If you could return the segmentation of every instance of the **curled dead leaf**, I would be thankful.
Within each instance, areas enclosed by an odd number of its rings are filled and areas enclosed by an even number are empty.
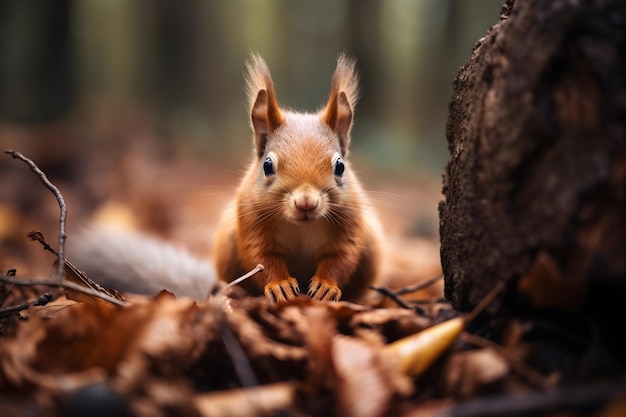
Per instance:
[[[462,317],[458,317],[430,327],[415,334],[399,340],[389,345],[385,349],[385,354],[388,356],[389,360],[394,362],[402,372],[412,376],[419,376],[435,362],[451,345],[458,336],[463,330],[466,321]]]

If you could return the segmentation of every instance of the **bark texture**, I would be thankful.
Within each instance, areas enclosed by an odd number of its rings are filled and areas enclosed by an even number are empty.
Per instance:
[[[550,259],[566,286],[584,289],[584,308],[610,308],[610,301],[623,301],[626,294],[626,82],[626,3],[622,0],[510,0],[503,7],[501,18],[476,45],[467,64],[461,68],[454,82],[454,91],[449,106],[447,137],[451,157],[446,167],[443,183],[444,200],[440,204],[441,259],[445,278],[445,295],[456,309],[466,311],[477,303],[498,281],[507,281],[510,295],[515,297],[518,280],[531,272],[539,256]]]

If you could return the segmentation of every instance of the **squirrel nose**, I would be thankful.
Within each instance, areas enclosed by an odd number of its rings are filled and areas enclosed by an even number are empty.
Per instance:
[[[319,202],[319,198],[309,195],[305,194],[297,195],[294,200],[294,204],[297,209],[301,211],[309,211],[313,210],[318,206]]]

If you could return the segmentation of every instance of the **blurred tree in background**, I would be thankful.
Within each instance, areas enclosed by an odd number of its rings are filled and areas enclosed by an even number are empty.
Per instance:
[[[368,156],[374,169],[399,174],[425,170],[439,177],[447,160],[445,124],[452,79],[470,54],[472,46],[498,18],[503,0],[190,0],[186,1],[110,0],[3,0],[0,4],[0,144],[15,146],[15,139],[8,140],[7,129],[39,130],[62,124],[63,144],[77,148],[103,145],[124,147],[140,136],[151,137],[171,147],[181,146],[209,159],[241,162],[241,149],[247,149],[250,135],[243,83],[244,64],[251,51],[258,51],[268,60],[282,105],[299,110],[314,110],[325,102],[337,52],[345,51],[356,58],[362,81],[362,98],[357,109],[353,153]],[[42,150],[54,146],[47,135],[26,135],[29,145]]]

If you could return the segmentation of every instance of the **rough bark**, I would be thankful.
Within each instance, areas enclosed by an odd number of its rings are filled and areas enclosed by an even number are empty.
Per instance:
[[[461,68],[454,82],[454,90],[449,107],[447,138],[451,157],[446,167],[443,184],[444,201],[440,203],[441,260],[445,278],[445,295],[456,309],[465,311],[474,305],[499,281],[507,281],[514,303],[520,299],[515,290],[520,279],[532,272],[540,258],[550,260],[567,287],[579,288],[584,294],[583,308],[608,309],[626,297],[626,40],[626,3],[622,0],[509,0],[503,7],[501,18],[476,45],[467,64]]]

